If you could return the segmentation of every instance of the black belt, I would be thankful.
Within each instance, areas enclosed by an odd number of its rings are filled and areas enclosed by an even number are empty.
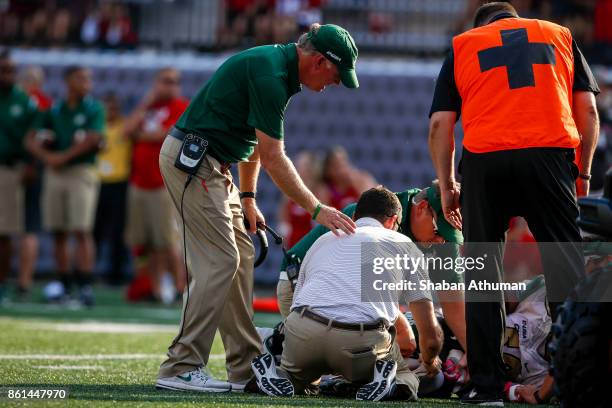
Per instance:
[[[172,127],[168,133],[168,135],[182,142],[188,133],[181,130],[175,127]],[[207,154],[214,158],[220,163],[222,172],[223,172],[231,167],[231,163],[221,160],[213,153],[209,150]],[[191,132],[194,133],[196,132]]]
[[[346,330],[356,331],[385,330],[390,327],[385,321],[381,320],[375,323],[362,324],[346,323],[331,320],[319,315],[303,306],[294,309],[295,312],[310,319],[330,327]]]

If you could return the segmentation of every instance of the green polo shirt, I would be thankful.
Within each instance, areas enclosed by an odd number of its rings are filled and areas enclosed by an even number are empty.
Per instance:
[[[214,157],[223,161],[232,162],[244,161],[251,155],[257,142],[255,131],[257,129],[276,139],[283,139],[283,129],[284,113],[291,96],[300,91],[297,48],[295,44],[281,45],[277,44],[252,48],[236,54],[223,63],[212,77],[193,99],[186,110],[176,123],[176,127],[186,132],[192,131],[206,135],[209,140],[209,150]]]
[[[410,213],[413,199],[422,189],[415,188],[395,193],[399,200],[402,207],[402,220],[400,233],[405,235],[414,241],[414,237],[410,225]],[[317,239],[330,230],[320,224],[316,226],[288,251],[289,255],[295,255],[303,260],[307,252]],[[423,249],[424,253],[431,256],[438,256],[444,258],[449,257],[456,258],[460,256],[459,247],[456,243],[447,243],[443,245],[435,245],[430,249]],[[434,282],[440,282],[444,280],[449,283],[453,282],[455,283],[462,282],[462,276],[454,271],[442,270],[429,270],[430,279]],[[342,212],[351,218],[353,216],[356,208],[356,203],[347,205]],[[286,270],[286,260],[284,256],[281,266],[282,271]]]
[[[39,113],[36,102],[29,97],[26,93],[14,85],[8,92],[0,91],[0,164],[7,165],[11,165],[20,160],[25,159],[24,138],[28,131],[35,127]]]
[[[69,107],[67,101],[63,100],[56,103],[51,108],[46,114],[39,127],[51,130],[55,133],[55,138],[50,149],[57,151],[64,151],[69,149],[79,137],[83,137],[85,132],[95,132],[103,135],[105,128],[105,113],[103,105],[98,101],[87,95],[73,110]],[[92,151],[76,158],[70,161],[68,164],[94,164],[96,159],[96,152]]]

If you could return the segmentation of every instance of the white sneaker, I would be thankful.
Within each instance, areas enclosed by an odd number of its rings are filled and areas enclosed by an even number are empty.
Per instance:
[[[229,392],[231,389],[231,385],[227,382],[215,379],[201,368],[196,369],[173,377],[157,379],[156,388],[160,389],[179,390],[184,390],[202,392]]]
[[[395,386],[395,379],[397,368],[397,363],[393,360],[377,360],[374,367],[374,374],[373,381],[361,387],[356,394],[356,399],[363,401],[379,401],[384,398],[390,396]]]
[[[281,377],[277,374],[273,355],[265,353],[253,359],[251,365],[256,378],[259,389],[269,396],[289,397],[294,395],[294,388],[290,380]]]

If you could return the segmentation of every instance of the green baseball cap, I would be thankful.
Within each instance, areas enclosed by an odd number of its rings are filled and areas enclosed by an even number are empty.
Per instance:
[[[462,246],[463,242],[463,236],[461,231],[454,228],[445,218],[442,210],[441,197],[438,185],[433,185],[426,188],[427,201],[437,215],[437,219],[436,221],[438,233],[448,242],[456,243]]]
[[[358,55],[358,50],[353,39],[348,31],[339,26],[330,24],[320,26],[316,32],[309,32],[308,37],[316,49],[338,68],[342,84],[348,88],[359,88],[359,83],[356,74],[355,65]]]

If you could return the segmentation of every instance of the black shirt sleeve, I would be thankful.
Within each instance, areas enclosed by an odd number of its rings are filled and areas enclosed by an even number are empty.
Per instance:
[[[591,70],[582,53],[573,39],[572,44],[574,60],[574,78],[573,91],[581,91],[592,92],[596,95],[600,93],[600,90]]]
[[[444,61],[438,77],[436,83],[434,95],[429,115],[430,118],[433,113],[440,111],[453,111],[457,113],[457,119],[459,118],[461,111],[461,105],[462,101],[455,83],[454,74],[454,59],[452,49],[451,51]]]

